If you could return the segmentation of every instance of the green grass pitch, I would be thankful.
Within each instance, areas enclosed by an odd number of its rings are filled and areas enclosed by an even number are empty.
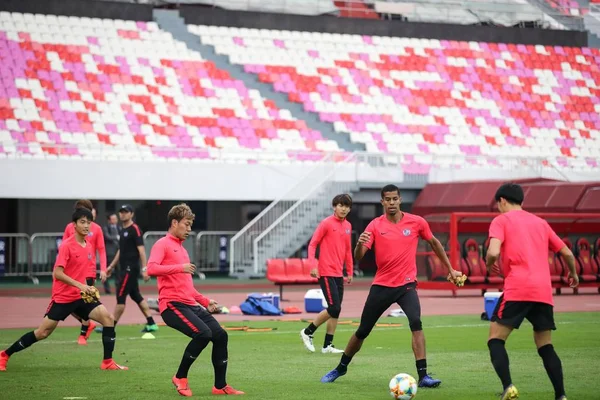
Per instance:
[[[380,322],[404,323],[402,327],[381,327],[375,329],[351,364],[347,375],[332,384],[320,384],[319,378],[338,364],[339,355],[308,353],[300,342],[299,331],[307,324],[302,322],[274,322],[265,317],[264,321],[227,323],[228,326],[241,325],[278,328],[271,332],[229,332],[229,359],[228,382],[237,388],[246,391],[248,399],[390,399],[386,386],[393,375],[403,372],[416,376],[407,320],[400,318],[384,318]],[[77,328],[59,328],[49,339],[13,356],[8,365],[8,371],[0,374],[0,398],[4,400],[15,399],[57,399],[80,398],[104,400],[111,399],[138,399],[143,400],[179,398],[170,381],[175,372],[188,339],[181,334],[167,327],[161,327],[154,340],[141,340],[140,326],[118,326],[115,356],[116,362],[130,366],[130,371],[99,371],[102,352],[101,335],[93,332],[87,347],[76,345]],[[427,343],[429,371],[444,382],[438,389],[419,389],[416,399],[494,399],[501,387],[490,363],[487,347],[488,324],[473,316],[423,317]],[[567,393],[570,400],[600,399],[600,313],[564,313],[556,315],[558,329],[554,335],[554,343],[563,364]],[[515,331],[507,343],[513,380],[523,399],[553,399],[553,390],[533,343],[531,325],[525,322],[519,331]],[[196,398],[212,398],[213,371],[210,361],[210,344],[190,370],[190,386]],[[333,342],[342,349],[356,326],[340,325]],[[0,347],[5,348],[27,330],[1,330]],[[325,332],[322,326],[315,335],[315,346],[320,349]]]

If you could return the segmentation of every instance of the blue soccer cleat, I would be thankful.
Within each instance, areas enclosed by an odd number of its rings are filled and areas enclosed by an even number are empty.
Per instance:
[[[435,379],[430,376],[431,375],[426,375],[418,382],[418,387],[433,388],[437,387],[441,384],[441,380]]]
[[[340,373],[337,369],[333,369],[333,370],[329,372],[321,378],[321,382],[324,383],[332,383],[338,378],[346,374],[346,371]]]

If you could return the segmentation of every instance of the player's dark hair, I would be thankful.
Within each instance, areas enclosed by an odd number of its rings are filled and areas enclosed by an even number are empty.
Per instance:
[[[522,188],[519,184],[513,183],[505,183],[498,188],[495,195],[495,199],[498,203],[502,197],[509,203],[515,205],[521,205],[524,200],[524,193]]]
[[[90,211],[94,208],[93,204],[90,200],[86,199],[81,199],[76,202],[74,206],[74,209],[80,208],[84,208],[89,210]]]
[[[350,208],[352,208],[352,204],[353,204],[351,196],[348,194],[337,194],[332,200],[332,206],[335,207],[339,204],[339,205],[346,206]]]
[[[79,207],[81,208],[76,208],[72,215],[72,222],[75,222],[82,218],[85,218],[89,220],[89,221],[93,221],[93,217],[92,213],[89,209]]]
[[[391,184],[388,184],[381,189],[381,196],[382,200],[384,198],[384,194],[388,192],[392,192],[396,191],[399,195],[400,193],[400,192],[399,188],[395,185]]]
[[[195,215],[187,204],[183,203],[172,207],[168,214],[168,226],[171,227],[171,220],[175,220],[179,222],[184,219],[188,219],[193,220],[195,219]]]

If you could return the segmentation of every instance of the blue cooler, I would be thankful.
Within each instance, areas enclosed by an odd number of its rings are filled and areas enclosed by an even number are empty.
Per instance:
[[[486,314],[487,314],[488,320],[490,320],[493,314],[493,312],[498,302],[500,297],[502,294],[502,292],[486,292],[484,295],[484,306]]]
[[[247,296],[250,297],[254,297],[261,301],[264,301],[272,304],[272,305],[278,309],[280,309],[280,298],[279,294],[271,293],[251,293]]]
[[[304,299],[305,301],[305,311],[309,313],[318,313],[327,308],[327,304],[325,298],[321,289],[311,289],[306,292]]]

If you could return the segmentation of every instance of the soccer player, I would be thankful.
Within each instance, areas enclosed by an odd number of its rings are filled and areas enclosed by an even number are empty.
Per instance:
[[[139,227],[133,222],[134,210],[131,205],[125,204],[119,209],[119,216],[122,223],[122,230],[120,234],[119,245],[119,249],[107,270],[111,274],[118,262],[120,266],[119,275],[117,279],[116,290],[117,303],[114,313],[116,324],[125,310],[126,300],[128,295],[136,302],[140,310],[146,318],[146,325],[142,332],[153,332],[159,329],[152,316],[147,303],[140,292],[138,278],[140,274],[140,261],[144,269],[143,276],[144,281],[148,281],[149,277],[145,271],[146,263],[146,256],[142,233]]]
[[[353,271],[353,266],[351,244],[351,224],[345,219],[352,207],[352,197],[347,194],[339,194],[332,199],[333,214],[322,221],[318,226],[309,244],[308,253],[308,259],[314,262],[317,246],[321,245],[318,263],[318,268],[311,270],[311,276],[318,278],[320,286],[325,296],[328,307],[319,313],[315,320],[306,328],[299,332],[304,344],[309,351],[314,352],[313,335],[317,328],[327,321],[327,328],[322,353],[342,353],[342,349],[336,349],[332,343],[341,309],[344,289],[343,266],[345,260],[348,284],[352,283]]]
[[[548,261],[548,249],[559,253],[566,260],[569,270],[569,285],[573,288],[577,287],[579,282],[575,267],[575,260],[571,251],[555,233],[546,221],[522,209],[524,194],[521,186],[513,183],[505,183],[497,190],[495,197],[500,215],[493,219],[489,229],[490,244],[487,251],[486,264],[489,271],[501,272],[497,262],[502,253],[502,272],[505,277],[503,294],[500,298],[491,318],[488,346],[492,364],[503,385],[502,400],[518,398],[518,390],[512,383],[509,367],[509,359],[505,347],[505,343],[513,329],[518,329],[525,318],[532,324],[535,344],[554,389],[556,399],[566,400],[561,362],[554,349],[551,340],[551,331],[556,329],[553,313],[553,302],[550,269]]]
[[[245,393],[235,389],[226,383],[226,376],[228,356],[228,334],[210,313],[218,312],[218,305],[216,301],[208,299],[195,290],[192,277],[196,267],[191,263],[183,242],[188,238],[195,216],[187,204],[180,204],[171,208],[168,214],[169,229],[167,235],[156,242],[151,250],[147,271],[149,275],[158,277],[159,307],[163,320],[167,325],[191,338],[185,350],[177,372],[172,378],[172,382],[180,395],[188,397],[193,395],[188,383],[188,370],[209,342],[213,342],[212,356],[215,378],[212,394],[221,395],[240,395]]]
[[[86,274],[86,284],[89,286],[95,286],[96,276],[97,272],[96,267],[96,253],[99,253],[100,263],[100,278],[103,283],[106,282],[107,277],[106,273],[107,263],[103,232],[101,227],[96,223],[92,221],[90,225],[87,241],[91,247],[92,257],[91,262]],[[78,345],[87,345],[87,340],[96,325],[92,322],[87,320],[81,320],[82,324],[78,341]],[[94,221],[96,217],[96,211],[91,201],[83,198],[75,203],[74,209],[81,208],[88,209],[92,214]],[[75,224],[69,223],[65,228],[62,240],[63,242],[70,237],[75,235]]]
[[[8,348],[0,353],[0,371],[6,371],[7,362],[13,354],[25,349],[33,344],[50,336],[59,323],[73,313],[83,320],[93,319],[104,326],[102,337],[104,357],[100,367],[104,370],[125,370],[129,368],[116,364],[112,357],[115,345],[115,332],[113,318],[100,301],[86,302],[81,298],[83,293],[94,294],[97,290],[92,286],[86,285],[86,275],[88,274],[90,261],[93,257],[92,252],[93,248],[87,240],[89,229],[93,219],[92,213],[84,208],[77,208],[72,215],[75,234],[64,241],[61,245],[53,271],[52,297],[41,325],[35,330],[27,333]]]
[[[351,336],[337,367],[322,377],[320,382],[327,383],[332,382],[347,373],[347,368],[353,357],[359,350],[379,318],[392,304],[397,303],[407,316],[412,334],[412,346],[416,361],[419,387],[438,387],[442,381],[430,377],[427,373],[425,338],[422,330],[420,301],[417,292],[417,281],[416,254],[419,237],[427,242],[448,270],[450,279],[456,283],[463,273],[453,269],[439,240],[433,236],[428,224],[422,217],[400,211],[401,199],[399,188],[394,185],[387,185],[381,189],[381,202],[385,214],[372,220],[360,236],[354,251],[355,260],[360,261],[368,250],[374,245],[377,271],[363,310],[359,326],[355,333]]]

